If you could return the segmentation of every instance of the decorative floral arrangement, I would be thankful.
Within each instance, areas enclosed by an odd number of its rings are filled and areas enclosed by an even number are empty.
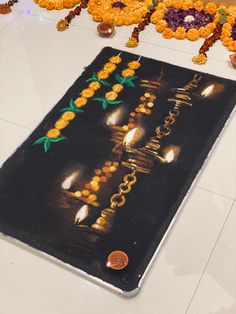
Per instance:
[[[216,26],[216,24],[214,21],[214,16],[217,10],[217,5],[214,3],[208,3],[205,7],[203,2],[199,0],[195,2],[188,0],[181,1],[183,0],[164,0],[163,3],[158,4],[154,13],[151,18],[152,23],[156,24],[156,30],[161,33],[166,40],[171,38],[182,39],[186,38],[193,41],[198,39],[200,37],[208,37],[212,33]]]
[[[142,18],[148,11],[148,7],[152,2],[152,0],[124,0],[120,1],[108,0],[90,0],[88,4],[88,11],[92,16],[94,21],[99,22],[106,22],[113,23],[117,26],[128,25],[139,23]]]
[[[80,0],[34,0],[36,4],[37,4],[41,7],[45,8],[48,10],[56,10],[67,9],[72,8],[80,2]]]

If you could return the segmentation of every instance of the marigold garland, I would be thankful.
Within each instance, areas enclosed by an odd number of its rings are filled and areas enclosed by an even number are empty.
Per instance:
[[[40,7],[45,8],[48,10],[57,10],[73,8],[75,6],[81,1],[79,0],[34,0],[36,4],[38,4]]]
[[[128,25],[139,23],[142,18],[148,11],[147,7],[152,3],[152,0],[124,0],[120,1],[108,0],[90,0],[88,4],[88,12],[92,15],[94,22],[104,22],[113,23],[117,26]]]

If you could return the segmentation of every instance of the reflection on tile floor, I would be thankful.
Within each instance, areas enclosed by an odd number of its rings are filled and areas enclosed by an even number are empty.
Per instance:
[[[236,314],[236,274],[235,270],[236,256],[235,248],[236,206],[232,207],[236,194],[236,141],[234,141],[236,116],[234,115],[222,135],[215,149],[205,166],[193,190],[164,245],[150,273],[146,279],[141,293],[135,299],[122,299],[84,279],[3,239],[0,240],[0,314],[11,314],[21,313],[28,314],[68,314],[82,312],[86,314],[97,313],[119,313],[136,314],[147,312],[151,314],[199,314]],[[83,70],[95,57],[104,46],[112,46],[119,49],[128,50],[124,45],[132,27],[118,29],[114,38],[102,39],[96,35],[96,26],[86,12],[72,22],[70,29],[62,33],[56,32],[56,21],[65,15],[66,11],[50,12],[40,8],[29,0],[22,0],[15,6],[12,14],[8,16],[0,16],[0,82],[1,89],[0,98],[0,165],[5,161],[39,123],[47,112],[52,108]],[[163,40],[152,26],[142,33],[140,46],[132,52],[175,64],[236,80],[236,73],[227,61],[229,52],[219,43],[209,51],[209,63],[202,67],[192,64],[191,59],[200,43],[180,42]]]

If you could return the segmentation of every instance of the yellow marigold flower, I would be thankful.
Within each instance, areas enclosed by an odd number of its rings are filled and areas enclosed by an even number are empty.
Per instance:
[[[186,35],[186,33],[185,28],[181,27],[178,27],[175,32],[175,38],[178,39],[184,39]]]
[[[234,41],[228,45],[228,50],[231,51],[236,51],[236,41]]]
[[[228,14],[232,16],[236,19],[236,5],[233,5],[229,6],[227,10],[227,14]]]
[[[161,32],[160,33],[164,31],[167,25],[167,22],[165,20],[161,20],[156,24],[156,28],[157,32]]]
[[[109,72],[107,71],[102,70],[100,71],[99,71],[97,75],[98,79],[103,80],[103,79],[107,79],[109,76]]]
[[[192,41],[194,41],[198,39],[199,37],[199,33],[197,29],[191,28],[193,29],[189,29],[187,33],[187,38]]]
[[[112,86],[112,90],[116,92],[117,93],[121,92],[124,88],[124,86],[120,84],[116,84]]]
[[[129,25],[133,24],[133,18],[131,17],[125,17],[124,20],[124,25],[130,26]]]
[[[55,8],[55,4],[52,2],[48,2],[46,5],[46,9],[49,10],[54,10]]]
[[[174,37],[175,34],[173,30],[169,28],[165,28],[164,32],[162,33],[164,38],[166,39],[170,39]]]
[[[128,67],[131,69],[135,70],[139,68],[141,66],[140,62],[136,61],[132,61],[128,63]]]
[[[133,48],[138,46],[138,42],[135,38],[131,37],[127,40],[129,41],[126,43],[126,47]]]
[[[123,77],[127,77],[134,76],[135,72],[134,70],[130,69],[126,69],[122,71],[122,75]]]
[[[121,57],[117,56],[113,56],[108,60],[112,63],[117,64],[121,63],[122,60]]]
[[[177,9],[181,9],[183,4],[183,0],[174,0],[173,2],[173,6]]]
[[[82,97],[89,98],[90,98],[94,95],[95,91],[94,90],[90,88],[88,88],[84,89],[81,93]]]
[[[198,64],[205,64],[207,62],[207,58],[206,55],[202,54],[200,54],[198,55],[193,57],[192,59],[193,63]]]
[[[121,16],[116,16],[114,19],[114,24],[117,26],[122,26],[124,23],[123,18],[119,17]]]
[[[222,29],[224,30],[227,29],[231,31],[232,27],[230,23],[226,22],[226,24],[225,22]]]
[[[151,17],[151,21],[154,25],[155,24],[160,20],[163,19],[163,18],[165,11],[163,10],[159,10],[155,11],[153,15]]]
[[[229,15],[228,17],[227,15],[227,22],[231,24],[232,26],[235,22],[235,18],[233,16]]]
[[[211,33],[211,32],[210,28],[204,27],[200,27],[198,31],[199,31],[199,36],[203,38],[204,38],[208,37]]]
[[[216,3],[212,2],[209,3],[205,6],[205,10],[206,12],[211,14],[215,14],[217,10],[217,6]]]
[[[85,97],[78,97],[74,102],[76,107],[80,107],[86,105],[88,101]]]
[[[60,118],[60,119],[57,120],[55,124],[55,128],[60,130],[66,127],[69,123],[68,121]]]
[[[89,88],[95,90],[95,91],[99,89],[101,86],[101,84],[100,83],[95,81],[96,82],[92,82],[89,84]]]
[[[103,70],[104,70],[110,73],[114,71],[116,69],[116,65],[114,63],[109,62],[108,64],[107,62],[104,66]]]
[[[105,97],[107,100],[111,100],[111,101],[115,100],[118,96],[118,94],[114,91],[109,91],[111,92],[107,92],[105,95]]]
[[[195,8],[200,12],[204,7],[204,3],[201,1],[199,0],[195,2]]]
[[[193,7],[193,1],[191,0],[186,0],[183,2],[182,9],[187,10],[188,10],[188,9]]]
[[[46,135],[50,138],[56,138],[60,135],[60,131],[58,129],[54,128],[55,129],[50,129],[47,133]]]
[[[61,117],[63,119],[69,121],[73,120],[75,117],[75,113],[71,111],[67,111],[63,113]]]
[[[159,2],[156,8],[157,11],[162,10],[166,10],[166,6],[163,2]]]

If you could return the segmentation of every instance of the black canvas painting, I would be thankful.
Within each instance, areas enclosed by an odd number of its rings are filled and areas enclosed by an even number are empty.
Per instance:
[[[0,171],[0,232],[17,239],[83,272],[119,289],[126,292],[138,291],[141,280],[149,264],[179,207],[234,107],[236,101],[235,82],[110,48],[104,48],[31,135],[4,164]]]

